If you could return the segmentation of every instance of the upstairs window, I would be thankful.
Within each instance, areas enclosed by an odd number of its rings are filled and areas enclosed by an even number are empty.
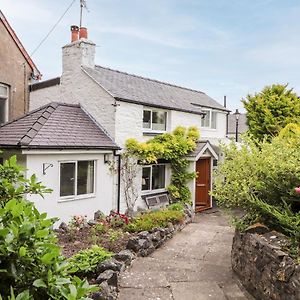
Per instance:
[[[0,125],[8,121],[8,101],[9,91],[9,87],[3,84],[0,84]]]
[[[144,109],[143,114],[143,128],[155,131],[166,131],[167,116],[167,112],[158,110]]]
[[[201,127],[208,128],[216,129],[217,127],[217,113],[216,111],[208,110],[203,110],[204,114],[205,112],[205,117],[201,119]]]
[[[94,193],[95,177],[95,161],[73,161],[69,162],[60,162],[60,197],[73,197],[92,194]]]
[[[142,170],[142,190],[145,191],[151,191],[165,188],[165,165],[160,164],[158,165],[144,166]]]

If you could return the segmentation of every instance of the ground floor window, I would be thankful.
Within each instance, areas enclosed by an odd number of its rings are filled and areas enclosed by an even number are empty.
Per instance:
[[[83,161],[76,161],[60,162],[60,197],[78,196],[81,195],[92,194],[94,193],[95,179],[95,161],[90,161],[87,160]]]
[[[161,164],[157,164],[159,165],[144,166],[142,170],[142,190],[145,191],[155,190],[165,188],[165,165]]]

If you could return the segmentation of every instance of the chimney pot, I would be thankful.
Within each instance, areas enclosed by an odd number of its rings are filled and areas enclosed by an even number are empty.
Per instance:
[[[71,42],[77,41],[79,37],[79,27],[75,25],[72,25],[71,28]]]
[[[86,39],[88,38],[88,34],[87,29],[86,27],[80,27],[79,34],[79,39],[83,39],[82,38]]]

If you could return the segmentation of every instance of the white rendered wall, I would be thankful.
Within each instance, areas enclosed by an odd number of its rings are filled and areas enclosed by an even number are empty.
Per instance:
[[[226,135],[226,113],[219,111],[217,113],[217,129],[205,128],[201,127],[201,117],[200,115],[182,112],[176,111],[171,111],[171,130],[174,130],[178,126],[182,126],[186,127],[195,126],[200,130],[200,139],[206,140],[215,141],[219,139],[225,139]]]
[[[71,153],[69,154],[27,154],[27,177],[35,173],[39,181],[48,188],[54,191],[50,194],[45,194],[44,199],[37,195],[29,196],[28,199],[35,202],[36,206],[40,212],[47,212],[49,217],[59,217],[60,221],[68,222],[73,215],[87,215],[88,220],[89,219],[93,218],[94,212],[100,210],[108,215],[111,209],[116,209],[115,204],[113,201],[114,187],[114,178],[109,169],[109,165],[104,163],[104,154],[76,154]],[[59,161],[68,161],[69,160],[95,160],[96,162],[95,195],[93,196],[74,200],[60,200],[59,193]],[[43,163],[53,164],[53,167],[48,168],[45,175],[43,175]]]

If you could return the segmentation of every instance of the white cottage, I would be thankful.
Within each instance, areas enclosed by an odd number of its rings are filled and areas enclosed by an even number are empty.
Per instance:
[[[198,144],[195,152],[188,157],[191,162],[190,169],[199,173],[198,179],[191,182],[190,186],[193,196],[193,202],[196,210],[202,210],[213,206],[209,192],[211,188],[213,162],[219,158],[216,148],[220,140],[226,139],[226,116],[229,110],[202,92],[143,77],[138,76],[96,65],[94,61],[95,51],[95,44],[87,39],[87,32],[80,30],[80,35],[77,26],[71,26],[72,42],[63,47],[63,69],[62,76],[32,85],[30,96],[30,109],[36,109],[53,101],[79,105],[81,109],[89,114],[93,120],[99,123],[114,143],[122,148],[128,138],[135,138],[140,141],[144,141],[158,134],[171,131],[178,126],[197,126],[201,133],[201,140]],[[145,207],[147,198],[159,196],[166,193],[166,188],[170,181],[171,170],[168,162],[155,165],[142,167],[136,183],[139,190],[139,199],[137,206]],[[107,173],[107,165],[99,168],[98,176],[109,176],[103,190],[107,204],[112,209],[126,210],[118,178],[113,179]],[[40,179],[55,190],[52,203],[60,203],[62,199],[58,193],[57,186],[61,175],[59,168],[51,168],[52,173],[48,175],[38,174]],[[68,207],[85,207],[94,205],[79,197],[75,197]],[[27,165],[31,172],[35,172],[36,168],[32,168]],[[77,160],[75,153],[71,160]],[[110,156],[110,161],[115,160],[114,156]],[[95,204],[94,210],[99,207]],[[77,128],[81,127],[79,122]],[[89,155],[88,151],[85,155]]]

